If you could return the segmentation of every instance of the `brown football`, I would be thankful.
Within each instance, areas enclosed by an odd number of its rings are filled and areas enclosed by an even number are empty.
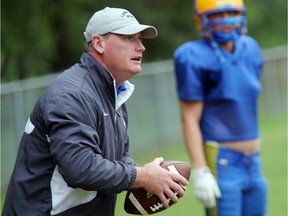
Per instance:
[[[127,213],[131,214],[140,215],[144,215],[153,214],[162,211],[166,209],[163,205],[158,197],[158,196],[148,192],[143,188],[134,188],[128,190],[126,196],[124,204],[124,208]],[[160,166],[165,169],[170,171],[181,175],[189,181],[190,174],[191,168],[189,164],[185,162],[179,161],[164,161]],[[172,203],[174,202],[169,202],[169,207],[174,204]],[[187,188],[183,187],[184,191]]]

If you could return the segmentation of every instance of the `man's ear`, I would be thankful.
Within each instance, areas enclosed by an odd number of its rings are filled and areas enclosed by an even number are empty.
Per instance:
[[[104,51],[104,42],[103,38],[99,35],[94,35],[92,39],[92,44],[94,48],[98,53],[102,54]]]

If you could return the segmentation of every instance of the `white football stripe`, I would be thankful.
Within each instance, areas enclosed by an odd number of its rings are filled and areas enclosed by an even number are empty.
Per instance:
[[[136,208],[142,215],[148,215],[148,213],[146,211],[139,202],[136,198],[133,193],[130,193],[129,198],[132,203]]]
[[[178,171],[174,165],[170,165],[167,167],[169,171],[175,174],[181,175]],[[185,190],[186,190],[187,186],[184,186],[180,184],[181,187]]]

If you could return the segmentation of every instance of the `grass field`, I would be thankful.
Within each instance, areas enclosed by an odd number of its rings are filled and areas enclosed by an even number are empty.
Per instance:
[[[263,172],[267,180],[269,188],[268,208],[268,212],[267,216],[287,216],[287,116],[279,116],[277,117],[262,117],[260,124],[262,135],[262,144],[261,149],[263,168]],[[202,207],[194,197],[192,190],[192,184],[190,184],[187,189],[185,195],[177,204],[162,212],[155,215],[159,216],[204,216],[204,211]],[[184,145],[177,146],[163,149],[163,151],[158,151],[148,154],[139,156],[135,154],[134,159],[140,164],[144,164],[157,156],[163,156],[167,160],[181,160],[189,162]],[[125,197],[125,193],[121,193],[118,197],[118,200],[116,210],[116,216],[124,216],[129,215],[123,210],[123,205]],[[255,207],[257,208],[257,203],[255,203]]]
[[[269,199],[268,216],[287,216],[287,117],[283,115],[284,116],[270,117],[262,117],[261,120],[260,125],[262,133],[262,145],[261,150],[263,165],[263,171],[269,186]],[[159,216],[204,216],[204,212],[202,207],[193,196],[192,189],[192,185],[191,183],[187,189],[186,194],[177,204],[170,207],[170,208],[155,215]],[[163,156],[167,160],[180,160],[189,162],[187,155],[185,151],[184,145],[177,145],[177,146],[166,148],[148,153],[144,155],[135,155],[134,158],[139,164],[144,164],[158,156]],[[123,205],[125,197],[125,193],[121,193],[118,197],[118,200],[116,208],[116,216],[124,216],[129,215],[123,210]],[[2,194],[1,207],[2,207],[5,194]],[[255,203],[255,207],[257,208],[257,203]]]

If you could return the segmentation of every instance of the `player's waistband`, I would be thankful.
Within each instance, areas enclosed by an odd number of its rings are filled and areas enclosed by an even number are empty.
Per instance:
[[[256,156],[260,154],[259,150],[258,150],[254,152],[243,152],[235,150],[231,148],[220,145],[218,142],[214,141],[206,141],[204,142],[205,146],[220,149],[225,152],[234,157],[241,158],[245,157],[247,158]]]

